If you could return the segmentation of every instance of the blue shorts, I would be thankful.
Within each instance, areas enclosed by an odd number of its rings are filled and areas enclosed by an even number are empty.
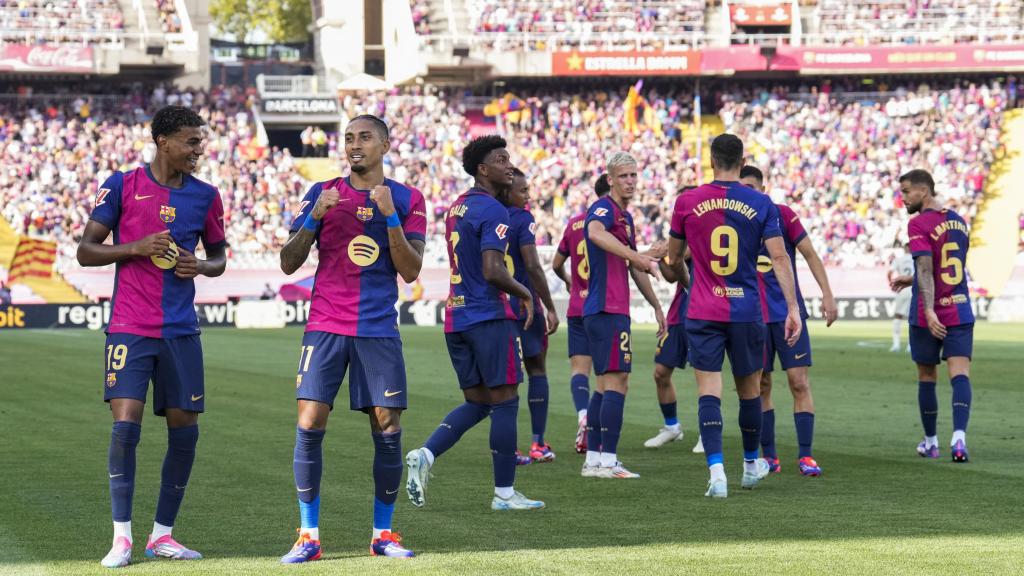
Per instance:
[[[688,346],[688,358],[694,369],[709,372],[721,372],[725,354],[728,354],[734,376],[746,376],[761,370],[764,362],[765,325],[761,321],[751,322],[723,322],[686,319],[686,334]]]
[[[464,331],[445,334],[447,348],[461,388],[466,389],[481,385],[491,388],[507,385],[514,385],[522,382],[522,352],[517,321],[509,320],[493,320],[475,325]]]
[[[164,416],[167,408],[179,409],[194,412],[203,412],[205,399],[203,357],[199,335],[184,336],[175,338],[152,338],[131,334],[113,333],[107,335],[104,351],[105,375],[104,400],[109,403],[112,399],[129,398],[145,402],[151,379],[153,383],[153,412],[159,416]]]
[[[915,363],[923,365],[938,365],[940,360],[945,360],[951,357],[962,357],[971,358],[973,350],[973,333],[974,323],[947,327],[947,334],[945,339],[941,340],[934,337],[927,327],[923,327],[911,325],[909,339],[912,359]]]
[[[774,322],[766,325],[765,352],[765,358],[763,368],[764,372],[772,372],[774,368],[774,357],[778,355],[782,369],[787,370],[797,367],[812,366],[811,349],[809,335],[807,328],[806,320],[802,318],[802,331],[797,343],[792,347],[788,346],[785,339],[785,322]]]
[[[600,313],[584,317],[584,324],[593,362],[594,373],[600,375],[611,372],[631,372],[631,320],[628,315]]]
[[[356,337],[317,331],[304,333],[296,383],[296,399],[317,401],[328,405],[333,409],[335,400],[345,376],[349,372],[350,409],[367,412],[373,407],[382,407],[404,409],[407,405],[407,386],[401,339],[396,337]]]
[[[543,313],[536,313],[529,329],[522,328],[526,321],[521,320],[517,322],[521,339],[522,349],[522,354],[524,358],[531,358],[542,355],[547,351],[548,345],[548,338],[546,332],[546,321]]]
[[[669,327],[659,340],[656,350],[655,363],[672,368],[685,368],[687,360],[687,341],[686,337],[685,324],[678,324]]]
[[[583,317],[568,317],[568,355],[570,358],[574,356],[591,356],[590,350],[584,325]]]

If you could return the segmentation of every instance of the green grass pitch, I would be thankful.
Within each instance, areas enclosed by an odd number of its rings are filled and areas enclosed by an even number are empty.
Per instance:
[[[690,453],[695,435],[695,388],[691,370],[675,373],[686,440],[655,451],[641,445],[661,424],[651,376],[655,334],[647,327],[634,332],[634,370],[619,454],[640,480],[618,481],[580,478],[581,458],[571,450],[576,423],[569,393],[564,328],[553,338],[550,365],[551,398],[548,438],[558,455],[557,462],[518,469],[517,489],[548,502],[545,511],[497,514],[489,509],[492,487],[486,420],[436,463],[427,508],[414,510],[402,493],[394,521],[418,557],[407,561],[369,558],[372,447],[366,416],[348,411],[344,391],[326,436],[321,522],[324,560],[303,566],[280,566],[276,560],[291,546],[298,520],[291,466],[294,431],[294,384],[301,330],[245,331],[218,329],[205,332],[207,412],[202,418],[198,457],[174,535],[207,557],[199,562],[146,561],[141,553],[153,518],[165,441],[164,422],[148,413],[143,423],[134,506],[135,562],[125,574],[858,574],[1024,574],[1024,398],[1024,330],[1021,325],[978,324],[975,337],[974,400],[969,436],[972,462],[959,466],[947,460],[951,418],[948,376],[939,378],[941,461],[924,461],[913,450],[920,437],[915,370],[907,354],[887,352],[890,323],[848,323],[831,327],[811,324],[815,364],[810,373],[817,406],[815,455],[825,471],[823,478],[801,478],[795,469],[796,450],[788,391],[776,384],[777,433],[783,470],[752,492],[740,491],[741,457],[736,400],[728,385],[723,404],[729,499],[715,502],[703,497],[707,474],[702,456]],[[102,400],[102,334],[83,331],[0,332],[0,574],[108,574],[98,563],[109,547],[111,533],[106,464],[111,416]],[[420,445],[446,413],[461,400],[439,328],[404,328],[411,409],[403,416],[404,451]],[[519,422],[520,446],[529,440],[529,414],[523,402]]]

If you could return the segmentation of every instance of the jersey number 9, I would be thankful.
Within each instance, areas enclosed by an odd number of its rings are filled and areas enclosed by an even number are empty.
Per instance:
[[[738,256],[739,248],[737,232],[732,226],[722,225],[715,228],[711,234],[711,253],[724,259],[724,264],[720,261],[711,261],[711,268],[714,273],[720,276],[727,276],[732,274],[737,270],[738,264]]]

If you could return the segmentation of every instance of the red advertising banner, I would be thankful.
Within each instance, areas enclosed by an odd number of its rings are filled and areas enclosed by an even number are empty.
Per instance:
[[[791,5],[739,5],[731,4],[729,8],[731,21],[738,26],[755,26],[759,27],[778,26],[789,26],[792,22]]]
[[[552,76],[598,76],[613,75],[636,76],[676,75],[696,75],[700,73],[700,53],[696,51],[658,52],[574,52],[552,52]]]
[[[34,72],[90,73],[94,71],[93,48],[85,46],[52,46],[40,45],[34,46],[12,45],[5,45],[0,48],[0,71]]]
[[[801,47],[779,46],[768,68],[774,71],[797,70],[803,73],[829,73],[841,71],[875,72],[952,71],[970,70],[989,71],[1024,68],[1024,44],[1012,45],[994,45],[964,44],[960,45],[940,45],[855,47]]]
[[[761,54],[760,45],[736,45],[725,47],[709,47],[700,51],[700,67],[702,74],[711,75],[730,75],[739,71],[763,71],[768,69],[767,59]]]

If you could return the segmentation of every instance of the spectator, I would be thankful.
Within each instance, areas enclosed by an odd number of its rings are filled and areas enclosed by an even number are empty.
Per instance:
[[[301,157],[310,157],[312,152],[313,132],[313,126],[308,126],[300,133],[300,139],[302,146],[302,150]]]
[[[0,308],[5,308],[11,306],[12,302],[12,296],[11,291],[4,282],[0,282]]]

